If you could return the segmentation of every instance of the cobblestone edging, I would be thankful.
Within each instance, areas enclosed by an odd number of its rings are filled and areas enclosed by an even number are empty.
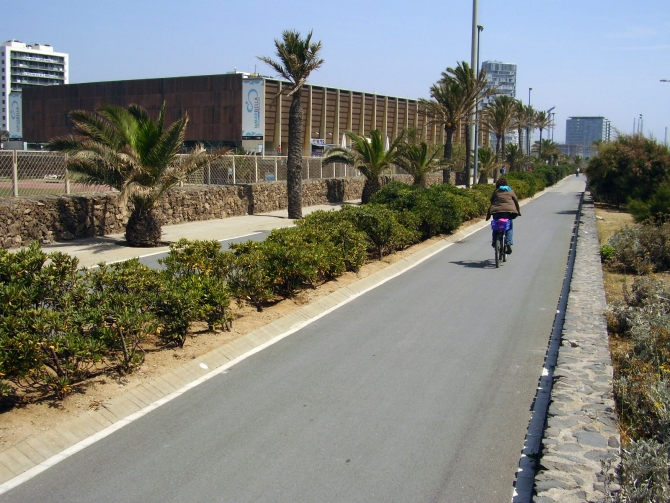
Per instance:
[[[617,460],[620,450],[620,440],[612,387],[613,368],[611,362],[605,316],[606,303],[597,234],[595,211],[591,195],[586,192],[582,208],[575,259],[557,364],[554,370],[551,397],[538,472],[535,477],[535,503],[603,502],[606,496],[601,472],[601,460]]]

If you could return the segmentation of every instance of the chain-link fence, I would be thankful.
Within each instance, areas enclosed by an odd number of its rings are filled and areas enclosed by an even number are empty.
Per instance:
[[[110,191],[111,187],[96,185],[88,185],[78,182],[74,175],[66,171],[67,154],[55,152],[0,151],[0,197],[55,195]],[[271,157],[226,155],[189,175],[182,185],[215,185],[256,183],[274,181],[285,181],[287,173],[287,156]],[[302,179],[340,178],[361,176],[360,172],[342,163],[324,165],[322,158],[304,156],[302,164]],[[392,173],[403,172],[398,168],[393,168]]]

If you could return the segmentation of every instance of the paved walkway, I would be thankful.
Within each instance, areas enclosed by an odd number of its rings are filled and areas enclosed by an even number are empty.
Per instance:
[[[176,242],[182,238],[193,240],[200,239],[205,239],[222,241],[261,232],[266,232],[274,229],[293,226],[295,221],[288,218],[288,213],[286,209],[261,214],[248,215],[201,221],[196,221],[175,225],[168,225],[163,227],[163,239],[167,244]],[[124,233],[76,240],[43,245],[43,250],[49,253],[59,251],[77,257],[82,267],[90,267],[102,262],[108,263],[167,252],[170,245],[152,248],[135,248],[126,246]],[[361,201],[357,201],[320,205],[303,208],[303,216],[318,210],[331,210],[338,209],[344,204],[356,204]]]

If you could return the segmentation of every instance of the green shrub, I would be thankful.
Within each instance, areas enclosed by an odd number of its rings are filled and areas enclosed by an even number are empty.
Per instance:
[[[418,233],[401,225],[398,220],[399,213],[381,205],[371,203],[360,207],[349,206],[341,210],[344,217],[348,220],[359,230],[365,233],[370,246],[379,258],[383,257],[385,253],[406,247],[418,241],[419,237]]]
[[[514,173],[509,173],[507,176],[508,181],[519,197],[531,197],[536,193],[544,189],[545,185],[545,180],[543,176],[534,174],[536,172],[516,172]],[[521,196],[515,188],[514,183],[517,181],[521,181],[525,182],[528,188],[523,190],[525,195]]]
[[[531,190],[527,182],[519,179],[509,179],[509,184],[519,199],[523,199],[529,197],[533,197],[531,196],[535,194]]]
[[[622,461],[617,470],[618,479],[621,486],[621,494],[617,496],[616,502],[638,503],[661,502],[670,499],[670,483],[668,467],[670,466],[670,443],[666,442],[662,443],[652,440],[634,441],[623,449]]]
[[[215,240],[208,241],[180,239],[177,243],[171,244],[169,254],[164,258],[159,260],[159,263],[165,267],[169,274],[173,276],[191,274],[210,274],[217,256],[221,249],[221,244]]]
[[[217,269],[226,281],[232,295],[239,300],[244,300],[256,307],[258,311],[262,311],[264,305],[268,304],[274,297],[271,280],[266,266],[264,254],[259,243],[251,241],[246,243],[231,245],[232,252],[221,253],[217,259]]]
[[[610,260],[614,257],[614,248],[610,245],[602,245],[600,248],[600,252],[601,260],[602,262],[606,262]]]
[[[659,225],[649,223],[641,225],[627,226],[615,233],[610,239],[608,243],[614,250],[613,255],[607,265],[613,270],[625,272],[635,272],[639,274],[647,274],[655,271],[659,272],[670,270],[670,223],[663,223]]]

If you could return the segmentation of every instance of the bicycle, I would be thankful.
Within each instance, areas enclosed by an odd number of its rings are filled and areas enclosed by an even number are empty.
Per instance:
[[[495,265],[498,269],[501,261],[506,263],[507,255],[507,248],[506,231],[511,228],[511,220],[508,218],[493,218],[491,224],[495,258]]]

